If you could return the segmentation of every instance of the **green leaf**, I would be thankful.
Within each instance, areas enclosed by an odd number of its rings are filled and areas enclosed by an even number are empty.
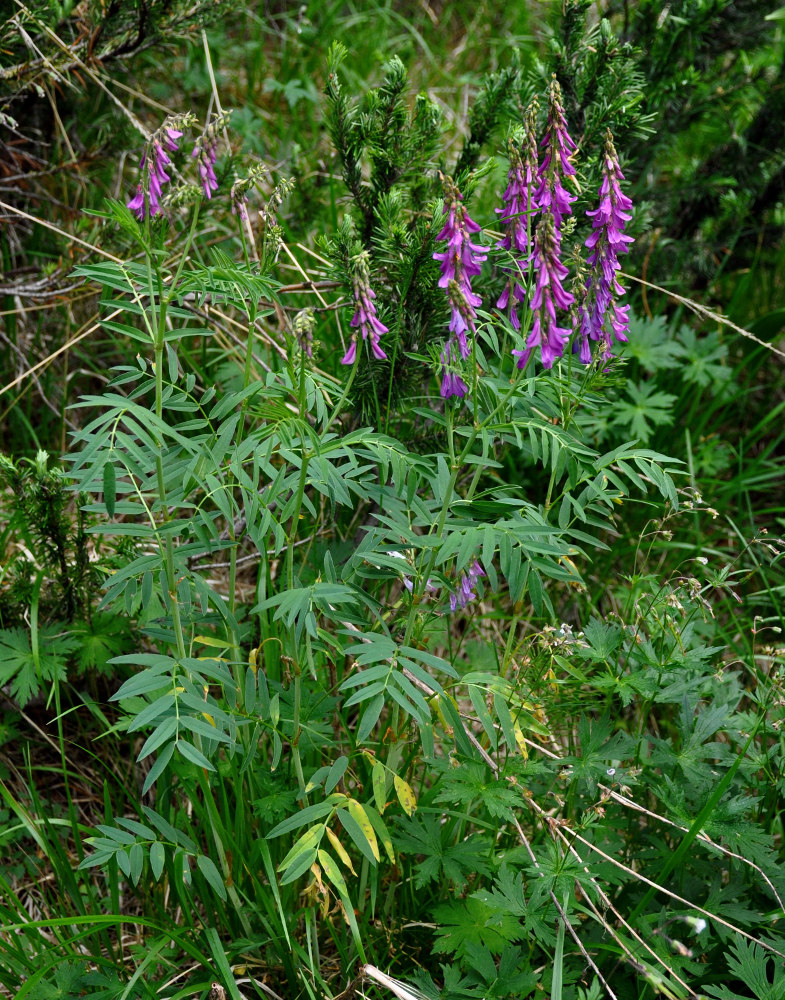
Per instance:
[[[356,743],[361,744],[367,740],[370,733],[378,721],[384,704],[384,695],[379,693],[370,700],[365,708],[358,727],[356,735]]]
[[[104,503],[106,507],[107,513],[110,518],[114,518],[116,495],[116,475],[114,466],[112,462],[108,461],[104,466],[103,471],[103,489]]]
[[[467,947],[474,944],[487,948],[492,954],[499,955],[508,943],[523,939],[526,932],[518,917],[488,905],[477,898],[471,897],[467,900],[455,901],[435,907],[434,917],[437,922],[436,937],[433,948],[435,952],[453,954],[460,958],[467,954]]]
[[[348,900],[348,892],[345,880],[337,864],[331,856],[324,849],[318,849],[317,856],[320,864],[327,877],[333,884],[344,899]]]
[[[174,743],[170,743],[161,751],[146,777],[143,786],[143,794],[146,794],[167,767],[173,755],[175,747]]]
[[[377,809],[382,815],[386,806],[386,771],[384,766],[381,762],[377,761],[373,764],[372,773],[372,781],[374,797]]]
[[[355,818],[345,809],[337,809],[337,815],[344,828],[360,851],[372,865],[376,866],[378,862],[378,844],[376,847],[376,854],[372,848],[371,845],[362,828]],[[377,844],[375,836],[372,831],[375,846]]]
[[[345,801],[344,797],[336,794],[321,802],[308,806],[279,823],[266,835],[267,839],[272,839],[299,828],[307,824],[324,817],[333,811],[338,802]]]
[[[160,878],[164,868],[165,860],[165,852],[164,845],[159,841],[155,841],[150,848],[150,860],[151,870],[156,883]]]
[[[177,749],[185,759],[198,766],[211,771],[215,771],[214,767],[201,751],[191,744],[184,740],[179,739],[174,743]]]
[[[329,795],[334,789],[342,777],[348,767],[349,761],[346,756],[341,756],[331,766],[325,780],[324,790],[326,795]]]
[[[222,901],[226,901],[227,897],[226,887],[222,877],[218,869],[212,860],[208,857],[204,855],[198,855],[196,859],[198,868],[206,880]]]

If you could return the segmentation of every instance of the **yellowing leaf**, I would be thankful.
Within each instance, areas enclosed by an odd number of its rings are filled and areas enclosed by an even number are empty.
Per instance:
[[[212,728],[217,728],[215,722],[213,718],[209,713],[203,712],[202,714],[205,719],[214,727]]]
[[[377,862],[380,862],[380,853],[375,833],[371,823],[361,804],[349,798],[346,805],[351,816],[357,822],[370,847],[371,851]]]
[[[377,836],[383,847],[391,863],[395,865],[395,856],[391,840],[385,824],[378,812],[371,804],[366,804],[364,808],[372,823]]]
[[[441,706],[441,696],[437,694],[430,698],[428,702],[429,706],[436,711],[436,713],[446,733],[451,736],[453,733],[453,728],[445,716]],[[445,695],[445,697],[450,697],[449,695]],[[450,699],[454,702],[454,699]]]
[[[397,796],[400,803],[407,815],[411,816],[417,807],[416,797],[410,785],[398,775],[394,775],[394,784]]]
[[[379,761],[373,764],[372,779],[374,797],[377,808],[381,815],[386,807],[386,774],[384,766]]]
[[[278,871],[283,871],[290,866],[297,857],[304,852],[316,846],[320,841],[325,829],[324,824],[317,824],[309,829],[298,839],[282,861],[278,867]]]
[[[514,733],[516,742],[524,759],[528,759],[528,750],[523,732],[517,722],[514,727]]]
[[[333,858],[323,850],[319,849],[317,854],[323,870],[328,879],[330,880],[344,898],[348,896],[347,887],[343,876],[337,864]]]
[[[349,868],[354,876],[357,874],[353,866],[351,859],[335,833],[328,827],[326,831],[329,839],[336,853],[345,866]]]
[[[229,644],[225,639],[208,636],[196,636],[193,642],[215,648],[228,648]]]

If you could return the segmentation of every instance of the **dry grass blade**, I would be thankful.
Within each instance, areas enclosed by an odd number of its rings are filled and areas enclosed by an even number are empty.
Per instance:
[[[74,235],[66,232],[57,226],[2,201],[0,201],[0,208],[56,232],[68,242],[74,242],[99,255],[109,259],[117,263],[124,263],[121,259],[106,251],[101,248],[89,243]]]
[[[0,397],[42,368],[48,365],[60,355],[99,329],[104,320],[96,322],[62,345],[55,351],[21,374],[15,379],[0,389]],[[111,320],[122,314],[123,309],[117,309],[108,315],[105,320]]]
[[[785,352],[762,340],[747,330],[737,325],[721,314],[659,285],[654,284],[636,276],[625,272],[619,272],[621,276],[637,283],[644,287],[658,291],[691,310],[699,316],[710,320],[728,328],[785,359]]]

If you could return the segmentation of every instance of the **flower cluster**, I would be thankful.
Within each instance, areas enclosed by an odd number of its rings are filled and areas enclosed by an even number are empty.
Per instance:
[[[581,360],[588,364],[591,357],[589,342],[603,340],[602,354],[610,357],[613,338],[626,343],[629,326],[629,306],[621,306],[614,299],[614,295],[623,295],[625,290],[615,275],[621,266],[617,255],[627,253],[634,238],[624,234],[625,225],[631,218],[632,201],[621,191],[620,182],[624,177],[620,168],[611,132],[607,130],[599,208],[586,214],[592,219],[593,231],[584,244],[590,251],[588,263],[593,270],[586,284],[586,298],[581,310],[580,330],[581,338]],[[606,317],[609,321],[610,331],[606,326]]]
[[[183,134],[182,129],[176,128],[174,120],[170,116],[158,131],[152,135],[143,154],[140,165],[142,175],[135,196],[127,202],[127,207],[134,212],[139,220],[143,220],[145,215],[154,216],[161,211],[160,204],[162,193],[162,185],[170,180],[165,168],[171,165],[170,152],[176,152],[178,148],[177,141]]]
[[[172,180],[167,170],[172,164],[170,153],[178,152],[178,141],[183,135],[184,128],[194,125],[197,120],[191,113],[167,117],[163,124],[148,140],[140,164],[141,176],[135,195],[126,203],[141,222],[146,216],[152,217],[160,213],[163,194],[163,185]],[[192,158],[197,159],[200,184],[205,197],[209,199],[218,186],[214,167],[217,159],[218,133],[226,124],[232,112],[225,112],[213,119],[195,143],[191,153]],[[183,202],[182,191],[186,191],[185,200],[189,202],[198,190],[195,186],[181,185],[179,203]],[[167,203],[178,200],[176,194],[167,196]]]
[[[218,143],[218,133],[226,124],[232,112],[227,112],[220,115],[207,125],[203,133],[197,140],[190,156],[197,159],[201,186],[207,199],[212,198],[212,192],[218,190],[218,183],[214,168],[217,159]]]
[[[312,308],[308,307],[298,311],[293,320],[293,330],[301,349],[308,358],[313,358],[313,336],[315,325],[315,314]]]
[[[544,214],[537,228],[532,257],[536,273],[536,287],[529,304],[534,313],[534,322],[524,349],[513,351],[519,368],[524,368],[533,349],[539,345],[544,368],[551,368],[555,360],[563,355],[565,346],[572,332],[569,327],[560,326],[557,321],[556,309],[568,309],[575,299],[572,294],[564,289],[562,282],[569,272],[560,259],[560,234],[553,214],[549,212]]]
[[[571,214],[571,205],[577,197],[569,194],[564,187],[562,177],[574,176],[576,171],[569,158],[577,147],[568,132],[566,118],[561,98],[561,88],[554,75],[549,86],[548,105],[548,119],[545,136],[541,144],[545,154],[538,171],[539,184],[535,195],[536,203],[542,211],[548,210],[553,216],[558,232],[565,216]]]
[[[448,213],[445,224],[436,239],[448,242],[445,251],[433,253],[433,258],[441,262],[441,276],[438,283],[440,287],[445,288],[451,309],[451,316],[449,325],[450,337],[442,353],[442,359],[445,365],[445,375],[442,382],[442,395],[446,398],[453,395],[463,396],[466,391],[465,383],[458,377],[447,377],[446,365],[455,359],[455,348],[463,360],[472,355],[466,333],[475,331],[476,310],[481,304],[481,297],[472,291],[471,280],[480,273],[482,263],[488,258],[484,246],[472,242],[471,235],[480,231],[480,226],[470,218],[462,202],[462,196],[451,179],[443,179]]]
[[[238,215],[241,223],[250,225],[250,219],[248,211],[248,192],[262,181],[269,171],[263,164],[256,164],[251,168],[247,177],[239,178],[233,183],[230,194],[230,200],[232,208],[232,213]]]
[[[574,175],[576,171],[569,158],[576,147],[568,132],[559,83],[554,76],[549,87],[548,118],[545,136],[541,145],[546,152],[538,169],[538,186],[534,196],[536,204],[543,215],[536,229],[533,251],[530,258],[536,273],[536,287],[529,306],[534,311],[534,322],[524,349],[513,351],[519,368],[525,367],[534,348],[539,346],[543,367],[550,368],[555,360],[562,356],[572,330],[558,324],[556,309],[567,309],[574,303],[574,296],[565,290],[562,283],[568,272],[561,260],[561,240],[563,219],[571,213],[575,196],[568,193],[563,184],[563,178]]]
[[[370,285],[369,256],[368,251],[363,251],[352,258],[352,275],[353,291],[356,309],[350,325],[354,328],[359,327],[363,340],[369,340],[373,356],[380,360],[386,359],[387,355],[380,346],[379,339],[381,335],[388,332],[388,328],[377,318],[374,300],[376,296]],[[354,364],[356,357],[357,339],[355,335],[341,362],[346,365]]]
[[[450,607],[453,612],[459,607],[463,610],[472,600],[476,599],[477,595],[474,589],[480,577],[484,577],[486,574],[476,559],[462,575],[456,592],[450,595]]]
[[[520,327],[520,321],[517,311],[517,304],[525,301],[525,289],[524,282],[529,260],[530,243],[529,234],[533,216],[537,209],[534,187],[537,176],[537,149],[536,126],[538,100],[535,96],[526,112],[524,138],[520,150],[510,139],[509,146],[510,169],[508,175],[508,185],[503,195],[503,208],[497,209],[505,236],[497,245],[499,249],[507,250],[514,258],[515,266],[502,294],[496,304],[498,309],[507,309],[511,324],[517,331]]]

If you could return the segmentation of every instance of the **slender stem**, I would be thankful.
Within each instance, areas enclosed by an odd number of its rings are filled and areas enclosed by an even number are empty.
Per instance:
[[[299,747],[300,725],[300,714],[302,691],[301,673],[299,665],[295,660],[294,669],[293,717],[292,756],[299,789],[303,802],[307,805],[307,796],[305,792],[305,783]]]
[[[341,396],[338,401],[324,429],[323,433],[325,436],[341,412],[344,403],[349,393],[358,369],[360,357],[359,345],[358,344],[355,360]]]
[[[195,235],[200,209],[200,203],[197,201],[192,215],[191,222],[184,246],[181,251],[180,260],[176,271],[171,283],[171,290],[167,302],[171,302],[175,297],[178,284],[184,267],[188,259],[188,255]]]
[[[163,296],[163,283],[160,269],[150,256],[148,256],[148,267],[151,296],[151,309],[155,310],[155,297],[152,292],[152,270],[157,278],[159,296],[158,321],[155,327],[154,353],[155,357],[155,412],[158,422],[162,421],[163,403],[163,357],[165,344],[166,302]],[[177,596],[177,581],[174,562],[174,544],[171,534],[167,532],[164,542],[164,558],[167,587],[169,594],[173,628],[178,656],[182,658],[186,656],[186,651]],[[156,466],[159,502],[163,521],[169,521],[163,463],[163,440],[159,440],[156,456]]]
[[[451,472],[437,521],[433,533],[437,538],[441,536],[453,498],[453,494],[459,473],[481,430],[490,423],[517,390],[518,376],[511,386],[483,421],[472,428],[464,446],[457,458],[452,464]],[[427,567],[416,582],[412,596],[403,644],[408,644],[414,627],[416,612],[422,599],[437,556],[437,549],[434,545],[430,551]],[[454,453],[452,418],[452,411],[448,408],[447,412],[448,426],[448,445],[451,457]]]
[[[228,525],[229,538],[234,543],[229,553],[228,607],[233,620],[235,616],[236,608],[237,547],[233,519]],[[243,391],[247,388],[250,383],[253,349],[253,333],[255,328],[256,314],[256,303],[250,302],[248,309],[248,328],[246,353],[244,366]],[[248,404],[246,396],[241,405],[241,415],[237,424],[236,437],[238,445],[244,433],[245,417]],[[233,659],[237,661],[239,670],[239,637],[232,626],[229,637],[233,653]],[[234,493],[235,477],[230,467],[227,473],[227,488],[230,494]]]

